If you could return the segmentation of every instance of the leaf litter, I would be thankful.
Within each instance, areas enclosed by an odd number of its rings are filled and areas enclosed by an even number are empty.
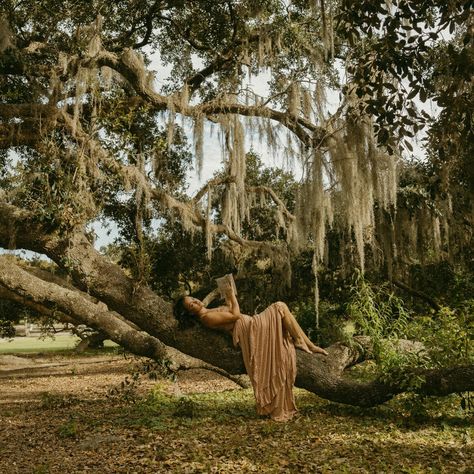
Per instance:
[[[472,417],[461,416],[454,396],[436,403],[422,414],[407,409],[407,404],[400,399],[372,409],[362,409],[331,403],[303,390],[295,389],[299,414],[289,423],[278,423],[255,414],[253,393],[214,373],[203,370],[180,372],[175,380],[160,376],[156,381],[142,375],[125,398],[118,389],[112,397],[113,389],[123,385],[137,369],[138,359],[109,354],[102,356],[44,356],[28,365],[20,364],[22,370],[16,372],[4,364],[0,370],[0,472],[7,474],[42,473],[198,473],[286,472],[331,473],[474,473],[474,430]]]

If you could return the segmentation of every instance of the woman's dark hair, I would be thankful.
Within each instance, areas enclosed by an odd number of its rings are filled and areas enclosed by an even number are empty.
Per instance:
[[[196,325],[196,320],[193,314],[187,310],[184,304],[184,299],[187,295],[179,297],[174,303],[173,312],[174,316],[178,322],[178,329],[185,329],[193,327]]]

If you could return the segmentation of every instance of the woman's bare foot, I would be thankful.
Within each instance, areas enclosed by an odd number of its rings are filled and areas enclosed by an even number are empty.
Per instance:
[[[294,341],[294,344],[295,348],[301,349],[303,351],[311,354],[312,352],[311,350],[303,339],[302,338]]]
[[[315,349],[312,351],[315,353],[319,353],[326,356],[330,355],[328,353],[328,352],[321,348],[317,346],[314,346]]]
[[[308,353],[319,353],[324,355],[327,356],[328,354],[325,350],[315,345],[310,341],[305,341],[303,338],[294,341],[294,343],[295,347],[300,349]]]
[[[325,350],[317,346],[310,342],[308,345],[312,353],[319,353],[324,355],[327,356],[328,354]]]

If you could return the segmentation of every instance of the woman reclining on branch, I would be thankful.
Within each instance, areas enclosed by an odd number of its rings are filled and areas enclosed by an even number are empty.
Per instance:
[[[226,305],[211,309],[206,308],[201,300],[187,296],[178,301],[176,309],[179,313],[179,306],[192,315],[197,316],[204,326],[215,329],[220,329],[231,332],[235,346],[240,345],[245,366],[253,387],[256,400],[257,412],[262,415],[268,415],[273,419],[279,421],[287,421],[297,412],[292,389],[296,376],[296,356],[295,347],[307,352],[327,355],[326,351],[314,345],[305,334],[284,302],[275,302],[259,314],[253,317],[241,313],[239,304],[233,290],[229,288],[226,293]]]

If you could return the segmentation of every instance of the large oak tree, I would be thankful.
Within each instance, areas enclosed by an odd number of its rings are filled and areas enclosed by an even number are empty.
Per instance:
[[[6,257],[0,257],[0,287],[2,297],[22,302],[41,312],[98,329],[132,352],[157,359],[170,357],[177,366],[205,362],[231,373],[242,372],[242,359],[226,336],[200,327],[180,330],[169,303],[145,285],[141,270],[132,277],[94,248],[87,226],[106,214],[110,218],[121,201],[132,198],[134,239],[142,251],[143,225],[165,213],[177,216],[188,230],[204,232],[210,255],[217,239],[274,256],[312,246],[315,268],[323,261],[328,226],[336,220],[348,229],[359,267],[364,267],[366,242],[375,223],[374,206],[391,214],[395,208],[399,136],[410,136],[419,126],[413,106],[404,102],[423,92],[418,85],[404,95],[405,76],[412,82],[421,74],[420,62],[435,44],[427,43],[413,2],[363,2],[374,15],[368,17],[332,2],[228,1],[55,1],[5,0],[0,11],[0,147],[3,164],[0,209],[0,245],[6,249],[27,249],[47,256],[71,277],[66,281],[50,277]],[[370,340],[360,338],[357,345],[336,344],[328,348],[329,357],[299,353],[297,384],[329,399],[364,406],[382,403],[405,389],[403,385],[378,379],[362,383],[344,377],[344,370],[370,356]],[[305,178],[293,213],[271,188],[247,186],[245,136],[255,133],[276,153],[300,160]],[[192,130],[196,170],[209,158],[204,142],[207,123],[217,128],[222,138],[226,171],[189,198],[178,184],[184,172],[176,150],[180,143],[178,123]],[[474,366],[414,370],[414,375],[424,378],[416,389],[424,394],[442,395],[474,388]],[[285,242],[246,239],[243,227],[256,200],[270,202]],[[453,31],[468,35],[471,20],[462,2],[450,2],[450,8],[430,3],[424,13],[431,29],[453,26]],[[262,96],[252,88],[252,79],[265,72],[268,83]],[[343,89],[337,110],[329,110],[325,94]],[[211,212],[216,189],[221,200],[220,213]],[[350,74],[345,84],[340,83],[344,61]],[[401,343],[400,350],[412,350],[413,346]],[[398,55],[390,57],[392,44]]]

